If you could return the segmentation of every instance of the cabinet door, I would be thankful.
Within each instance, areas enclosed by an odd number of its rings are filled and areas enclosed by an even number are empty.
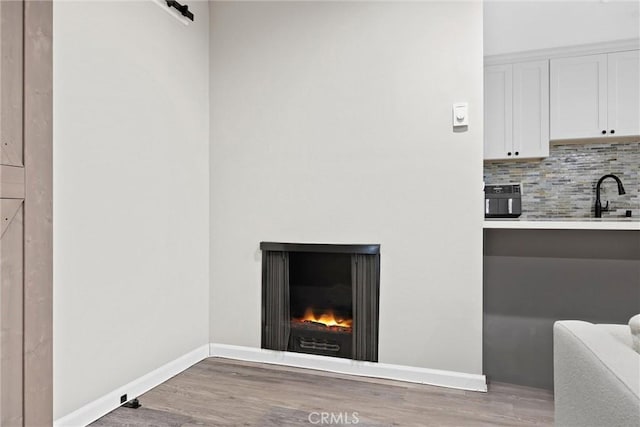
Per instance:
[[[484,159],[497,159],[508,158],[507,153],[512,151],[512,65],[499,65],[485,67],[484,80]]]
[[[545,60],[513,64],[513,155],[517,158],[534,158],[547,157],[549,153],[549,76],[548,61]]]
[[[623,136],[640,135],[640,50],[608,54],[608,135]]]
[[[554,59],[550,63],[551,84],[550,93],[551,97],[550,104],[551,115],[550,119],[551,133],[551,139],[592,138],[604,135],[601,133],[607,129],[607,55],[590,55],[588,56]]]

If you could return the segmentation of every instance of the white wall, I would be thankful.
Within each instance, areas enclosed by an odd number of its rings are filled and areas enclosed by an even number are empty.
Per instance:
[[[491,55],[531,50],[602,42],[640,37],[640,2],[629,0],[611,0],[607,1],[593,0],[561,1],[505,1],[487,0],[484,6],[484,43],[485,55]]]
[[[185,26],[152,1],[120,2],[58,2],[54,3],[54,415],[56,419],[208,342],[208,232],[208,108],[208,3],[189,3],[197,16],[194,25]]]
[[[395,3],[359,2],[214,2],[211,11],[211,279],[211,340],[216,343],[260,347],[261,241],[349,243],[381,243],[380,362],[481,374],[482,288],[482,5],[478,2],[417,2]],[[469,101],[471,115],[469,132],[453,133],[451,125],[451,103]]]

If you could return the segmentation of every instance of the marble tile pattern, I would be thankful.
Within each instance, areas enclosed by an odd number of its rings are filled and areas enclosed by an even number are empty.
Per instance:
[[[617,175],[621,180],[626,191],[626,195],[618,195],[616,182],[609,178],[601,185],[601,198],[603,206],[609,201],[609,211],[603,213],[603,217],[624,217],[627,210],[631,210],[634,218],[640,217],[640,140],[633,142],[601,143],[554,145],[550,146],[550,156],[544,159],[517,161],[500,161],[484,162],[484,184],[498,184],[516,182],[522,183],[522,219],[558,217],[585,218],[594,217],[597,181],[601,176],[611,173]]]

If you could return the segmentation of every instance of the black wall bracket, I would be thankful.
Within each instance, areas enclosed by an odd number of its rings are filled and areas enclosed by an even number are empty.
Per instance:
[[[193,13],[189,10],[188,5],[181,5],[178,1],[172,0],[166,0],[167,6],[169,7],[173,7],[179,11],[183,16],[192,21],[194,21],[194,17]]]

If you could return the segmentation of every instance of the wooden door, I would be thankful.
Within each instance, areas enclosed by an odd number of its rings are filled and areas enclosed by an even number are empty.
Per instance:
[[[52,48],[52,4],[47,1],[0,0],[0,271],[0,426],[39,426],[52,425],[52,188]]]
[[[512,65],[498,65],[494,66],[487,66],[484,70],[484,159],[499,159],[510,158],[507,154],[512,152],[512,134],[513,130],[512,123]]]
[[[608,55],[608,136],[625,136],[640,135],[640,50],[613,53]]]
[[[0,241],[0,426],[23,426],[23,345],[24,329],[23,316],[24,274],[23,245],[24,223],[24,176],[23,137],[23,7],[22,1],[0,1],[0,221],[2,225]]]
[[[513,64],[513,154],[515,158],[535,158],[548,157],[549,153],[549,71],[548,60]]]
[[[551,87],[550,112],[551,139],[572,139],[601,137],[607,134],[607,54],[553,59],[550,64]]]

